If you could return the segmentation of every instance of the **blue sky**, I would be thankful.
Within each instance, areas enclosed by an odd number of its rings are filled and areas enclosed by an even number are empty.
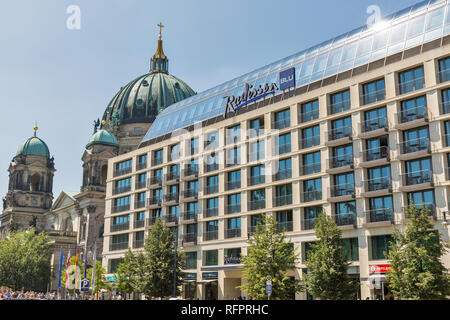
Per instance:
[[[6,195],[8,184],[8,168],[19,144],[32,135],[35,120],[39,127],[38,135],[47,143],[55,160],[54,197],[62,190],[79,191],[82,178],[81,158],[86,144],[93,132],[93,121],[102,116],[107,105],[118,90],[133,79],[148,72],[150,58],[156,50],[158,30],[157,24],[161,21],[166,26],[163,30],[164,50],[169,58],[169,72],[189,84],[195,91],[199,92],[365,24],[368,17],[366,10],[370,5],[378,5],[383,16],[411,5],[418,1],[404,0],[330,0],[314,1],[292,0],[229,0],[225,1],[207,0],[39,0],[3,0],[0,9],[0,134],[2,145],[0,156],[0,196]],[[81,30],[68,30],[65,23],[69,16],[66,12],[68,5],[78,5],[81,10]]]

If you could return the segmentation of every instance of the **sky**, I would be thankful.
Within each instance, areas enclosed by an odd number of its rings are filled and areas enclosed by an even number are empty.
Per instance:
[[[292,0],[159,0],[2,0],[0,7],[0,144],[0,197],[6,196],[8,185],[8,167],[20,144],[32,135],[35,121],[39,128],[37,135],[46,142],[55,161],[56,170],[53,191],[55,199],[62,190],[79,191],[82,180],[82,155],[93,130],[93,121],[102,116],[108,104],[122,86],[149,71],[150,57],[155,53],[159,29],[156,25],[161,21],[165,26],[163,30],[164,52],[169,58],[169,73],[183,80],[196,92],[200,92],[363,25],[369,17],[366,9],[372,5],[378,6],[383,16],[407,7],[419,1],[405,0],[328,0],[314,1]],[[73,14],[66,11],[72,4],[80,7],[80,29],[69,29],[66,22]]]

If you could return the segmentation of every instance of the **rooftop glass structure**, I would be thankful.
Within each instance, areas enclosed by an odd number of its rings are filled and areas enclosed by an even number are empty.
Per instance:
[[[223,114],[226,101],[224,95],[240,95],[243,91],[246,83],[255,87],[269,83],[279,83],[279,72],[295,66],[296,80],[296,87],[300,87],[319,80],[391,55],[404,50],[443,36],[450,33],[450,16],[448,0],[426,0],[387,16],[372,26],[365,25],[320,44],[294,54],[239,77],[202,92],[196,95],[169,106],[159,114],[145,136],[141,143],[191,125]]]

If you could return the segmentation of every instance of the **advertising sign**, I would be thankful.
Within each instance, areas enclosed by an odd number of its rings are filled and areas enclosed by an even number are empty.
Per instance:
[[[89,291],[90,281],[88,278],[84,278],[82,279],[81,280],[81,289],[79,289],[83,292],[87,292]]]
[[[384,273],[388,272],[391,268],[391,266],[389,265],[370,265],[369,268],[369,272],[370,274],[379,273]]]
[[[202,279],[217,279],[218,277],[218,272],[203,272],[202,275]]]
[[[290,88],[295,87],[295,67],[288,69],[281,72],[280,73],[280,90],[285,90]]]

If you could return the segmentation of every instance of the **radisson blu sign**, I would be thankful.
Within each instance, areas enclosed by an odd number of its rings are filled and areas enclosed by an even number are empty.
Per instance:
[[[263,85],[261,85],[257,88],[252,85],[245,83],[244,91],[241,95],[237,96],[231,95],[226,95],[222,98],[227,99],[225,108],[224,117],[229,113],[235,113],[236,111],[252,102],[259,100],[270,94],[274,94],[278,90],[284,90],[295,86],[295,68],[292,68],[285,70],[280,73],[280,89],[276,83],[266,83]]]

